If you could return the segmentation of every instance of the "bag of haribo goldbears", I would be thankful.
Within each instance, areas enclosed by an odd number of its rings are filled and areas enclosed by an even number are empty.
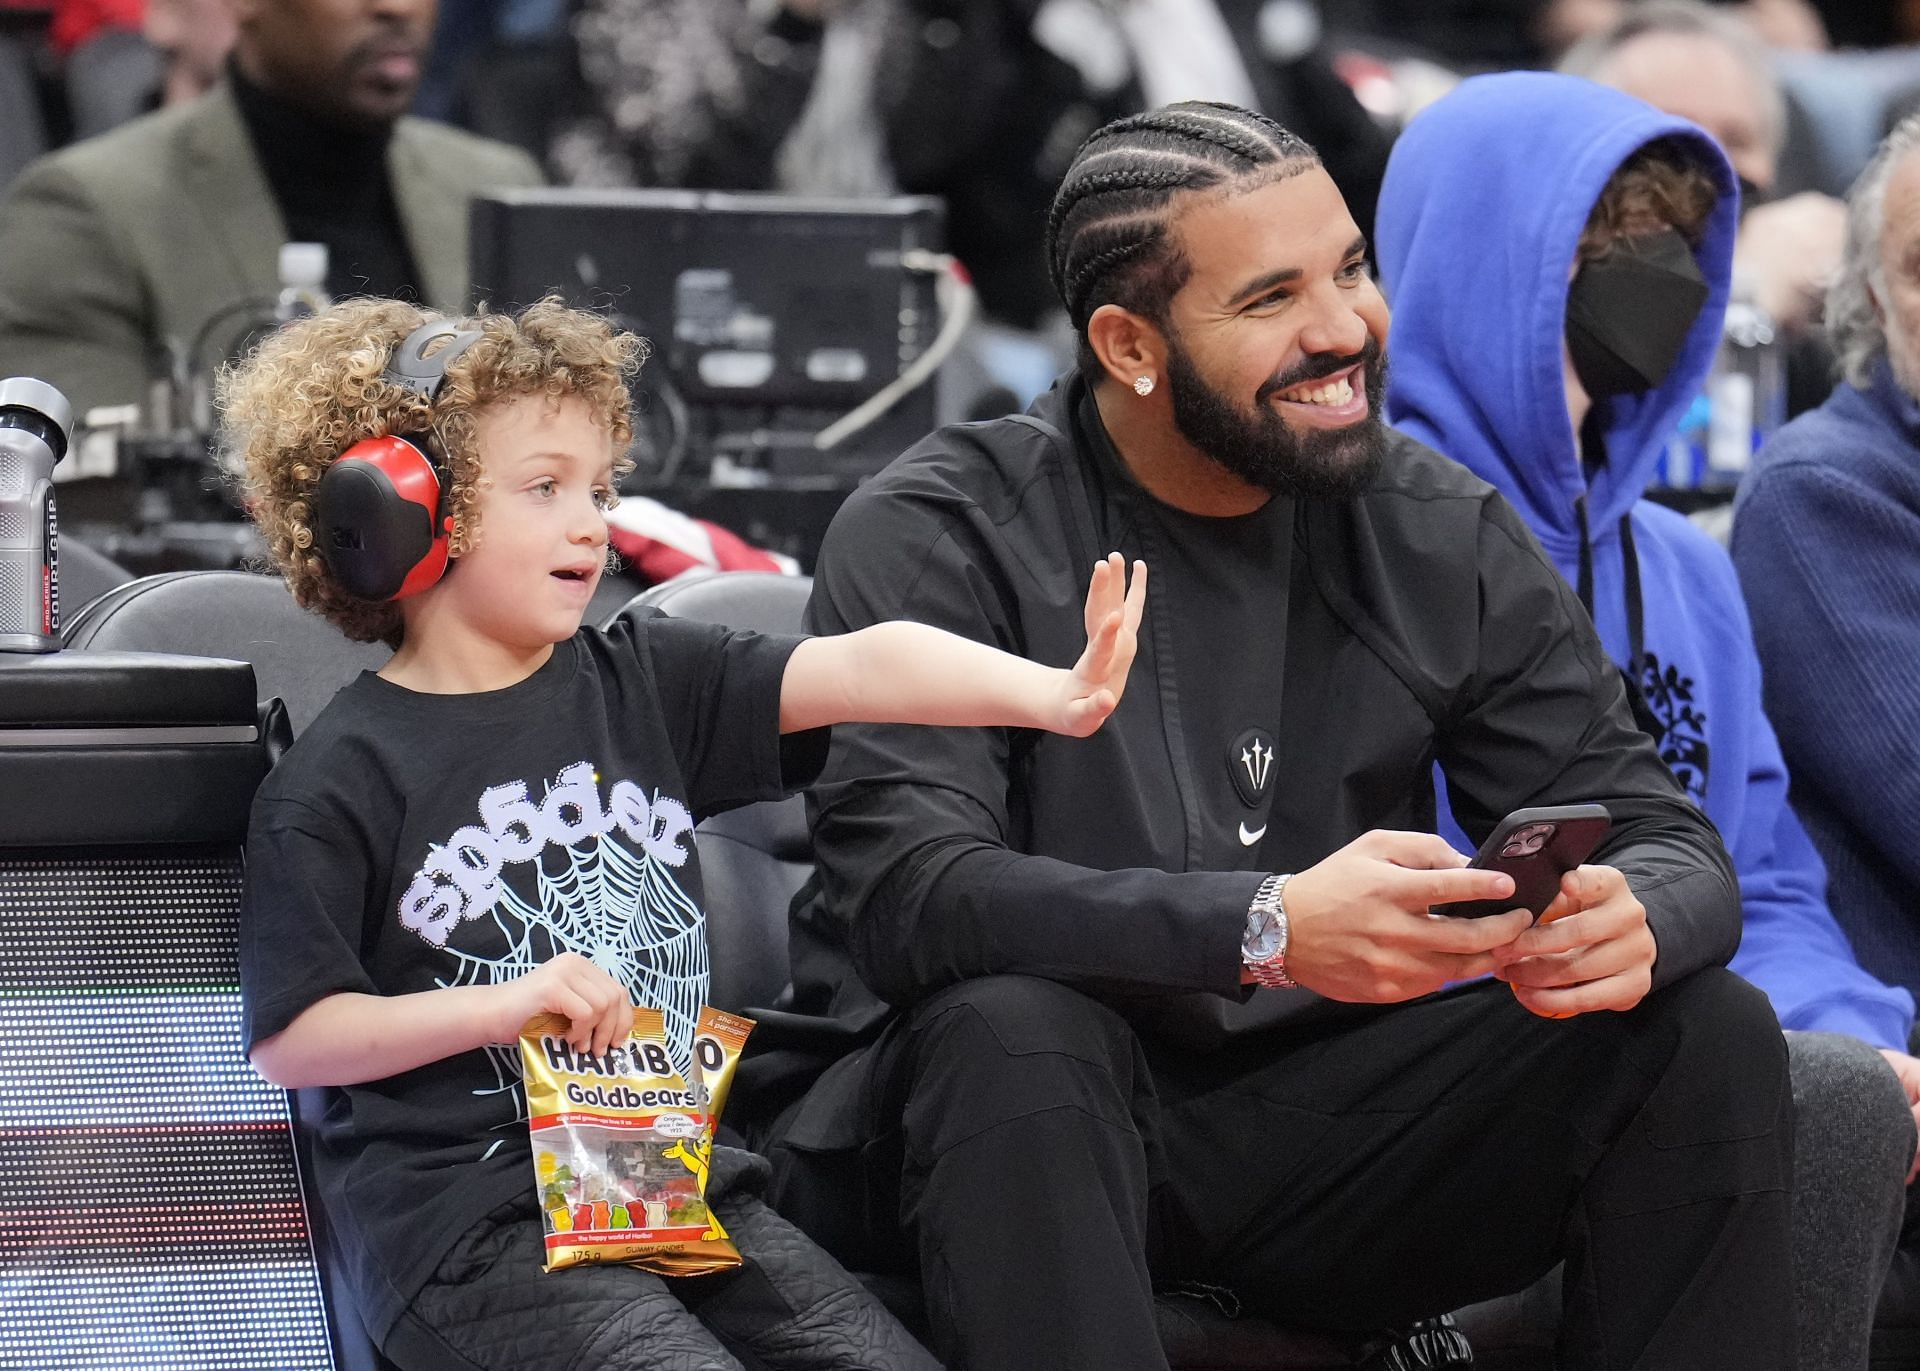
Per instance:
[[[622,1261],[671,1276],[705,1274],[739,1265],[740,1255],[707,1205],[705,1195],[713,1130],[752,1022],[704,1007],[693,1043],[699,1079],[690,1085],[673,1066],[667,1053],[663,1017],[658,1010],[638,1009],[630,1038],[601,1055],[575,1052],[564,1036],[570,1024],[562,1015],[543,1015],[528,1022],[521,1035],[536,1180],[546,1221],[547,1271],[589,1262]]]

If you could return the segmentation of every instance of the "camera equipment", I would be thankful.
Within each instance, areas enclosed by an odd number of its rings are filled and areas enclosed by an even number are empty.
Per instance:
[[[472,218],[472,275],[476,297],[493,308],[521,307],[551,292],[579,307],[611,309],[653,345],[654,355],[642,372],[636,423],[641,478],[656,485],[682,479],[716,487],[847,487],[909,447],[934,426],[933,393],[926,383],[958,339],[972,308],[972,289],[952,259],[939,252],[944,217],[938,201],[922,197],[852,200],[675,191],[522,190],[476,200]]]
[[[67,399],[49,383],[28,377],[0,379],[0,651],[52,652],[60,647],[56,519],[51,472],[67,451],[73,429],[73,412]]]

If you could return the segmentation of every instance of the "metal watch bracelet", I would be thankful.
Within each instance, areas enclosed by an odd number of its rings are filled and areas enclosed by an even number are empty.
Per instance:
[[[1262,960],[1246,963],[1248,974],[1257,985],[1269,988],[1298,988],[1298,983],[1287,973],[1285,964],[1290,938],[1289,922],[1284,903],[1283,892],[1293,873],[1270,875],[1256,894],[1252,908],[1267,906],[1273,917],[1279,934],[1278,945],[1274,952]]]

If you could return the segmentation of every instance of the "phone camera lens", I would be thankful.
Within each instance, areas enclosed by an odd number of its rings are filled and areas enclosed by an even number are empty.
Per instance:
[[[1532,856],[1543,849],[1557,830],[1557,825],[1550,823],[1535,823],[1515,831],[1501,849],[1501,856],[1520,857]]]

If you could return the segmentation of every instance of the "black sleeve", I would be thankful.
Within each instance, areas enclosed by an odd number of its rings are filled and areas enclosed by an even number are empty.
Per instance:
[[[759,633],[657,614],[629,617],[634,647],[651,677],[680,770],[688,788],[687,802],[699,818],[752,802],[780,798],[811,781],[824,758],[829,729],[818,729],[783,740],[780,731],[781,690],[787,660],[805,637]]]
[[[1239,997],[1239,942],[1262,872],[1174,873],[1151,869],[1099,870],[1016,850],[1015,730],[845,724],[837,729],[827,772],[809,796],[818,873],[828,907],[851,924],[850,946],[857,973],[875,993],[896,1004],[910,1003],[962,979],[1019,972],[1077,984],[1096,994],[1169,995],[1203,991]],[[1004,576],[1013,573],[973,539],[970,527],[923,501],[862,492],[842,508],[823,549],[809,612],[810,628],[830,634],[889,619],[916,619],[1019,654],[1025,649]],[[1087,822],[1098,822],[1099,795],[1089,794]]]
[[[281,1032],[308,1007],[336,992],[379,993],[359,958],[367,910],[369,860],[363,846],[345,835],[319,813],[295,801],[262,798],[254,808],[246,846],[239,939],[244,1051]]]
[[[1605,653],[1581,604],[1507,504],[1495,497],[1480,525],[1481,636],[1478,673],[1463,696],[1461,712],[1443,731],[1438,747],[1455,817],[1472,841],[1481,843],[1501,816],[1514,808],[1582,802],[1602,802],[1613,816],[1609,835],[1591,860],[1620,869],[1646,908],[1659,950],[1653,978],[1656,988],[1704,966],[1726,964],[1739,944],[1740,908],[1736,877],[1717,829],[1685,795],[1630,711],[1621,674]]]

